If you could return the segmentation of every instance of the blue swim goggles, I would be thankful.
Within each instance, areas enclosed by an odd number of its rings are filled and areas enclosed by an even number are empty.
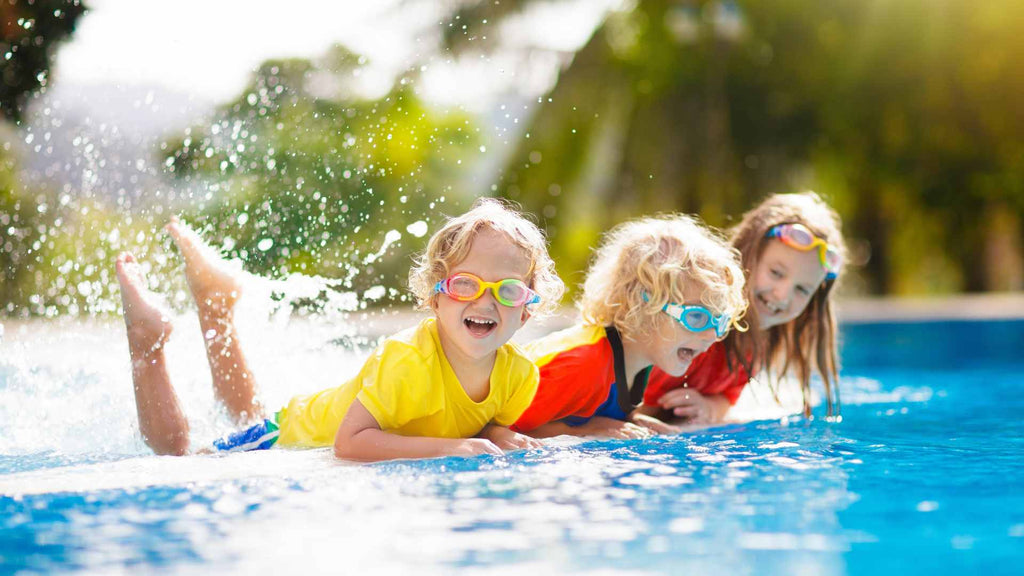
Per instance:
[[[717,338],[721,339],[729,332],[732,320],[728,314],[714,315],[707,307],[700,305],[689,305],[673,303],[666,303],[661,310],[680,323],[689,331],[699,333],[713,328]],[[644,302],[649,302],[648,294],[644,292],[643,296]]]

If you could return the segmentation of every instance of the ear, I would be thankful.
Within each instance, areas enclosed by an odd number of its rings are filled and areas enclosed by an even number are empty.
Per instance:
[[[521,324],[525,324],[529,319],[531,317],[531,313],[526,306],[523,306],[523,308],[521,318]]]

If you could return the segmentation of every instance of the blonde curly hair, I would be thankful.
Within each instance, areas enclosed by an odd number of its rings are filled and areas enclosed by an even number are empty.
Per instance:
[[[492,198],[479,198],[470,210],[460,216],[448,219],[444,226],[429,239],[426,249],[418,256],[409,276],[410,288],[417,300],[418,308],[422,310],[430,309],[436,302],[438,295],[433,292],[436,283],[448,277],[452,269],[466,258],[477,234],[484,229],[491,229],[504,235],[528,257],[530,265],[526,280],[527,285],[540,296],[541,302],[530,307],[531,314],[535,316],[547,314],[557,309],[566,287],[556,273],[554,263],[548,253],[546,239],[538,227],[526,218],[512,203]]]
[[[697,282],[701,288],[701,302],[716,314],[727,314],[732,320],[733,327],[742,327],[739,322],[748,307],[744,292],[745,277],[739,266],[739,254],[719,235],[689,216],[676,214],[644,218],[621,224],[608,232],[597,250],[583,286],[583,292],[577,304],[585,322],[589,324],[613,325],[627,338],[635,340],[647,338],[665,327],[666,322],[673,322],[660,311],[667,302],[684,303],[686,287]]]

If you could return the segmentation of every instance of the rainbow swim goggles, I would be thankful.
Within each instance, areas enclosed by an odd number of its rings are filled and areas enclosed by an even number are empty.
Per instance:
[[[722,339],[730,330],[731,318],[728,314],[714,315],[706,306],[678,304],[669,302],[664,305],[661,310],[680,323],[689,331],[697,333],[710,329],[714,329],[717,338]],[[644,302],[649,302],[648,294],[644,292],[643,296]]]
[[[471,301],[480,298],[486,289],[490,288],[496,301],[505,306],[512,307],[534,304],[541,302],[540,296],[533,291],[521,280],[509,278],[494,282],[487,282],[472,274],[466,273],[459,273],[438,282],[434,287],[433,292],[444,294],[458,301]]]
[[[790,247],[803,251],[808,251],[818,248],[821,264],[826,272],[826,280],[836,279],[841,263],[841,257],[838,252],[827,244],[824,240],[817,237],[804,225],[797,223],[781,224],[773,227],[765,234],[765,238],[777,238]]]

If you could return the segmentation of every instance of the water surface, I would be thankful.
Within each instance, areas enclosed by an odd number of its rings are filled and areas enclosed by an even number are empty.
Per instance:
[[[117,328],[98,326],[55,329],[8,327],[0,346],[0,534],[0,572],[27,571],[266,572],[284,565],[297,572],[449,573],[458,568],[468,573],[718,573],[737,574],[1018,573],[1024,541],[1024,428],[1019,384],[1024,374],[1024,321],[849,325],[844,328],[843,422],[836,424],[798,418],[770,419],[643,441],[556,441],[544,449],[493,457],[400,462],[361,466],[336,462],[327,450],[285,451],[180,459],[150,455],[137,435],[125,341]],[[290,394],[329,385],[325,379],[357,370],[362,354],[337,347],[323,331],[282,332],[250,342],[268,406],[283,403]],[[213,405],[200,344],[186,321],[167,352],[197,443],[208,441],[230,426]]]

